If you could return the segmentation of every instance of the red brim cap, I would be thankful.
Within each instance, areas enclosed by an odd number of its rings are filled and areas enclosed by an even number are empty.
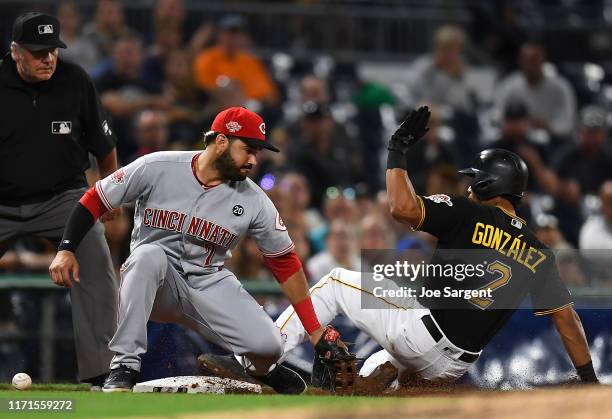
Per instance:
[[[239,138],[244,142],[254,147],[265,148],[272,151],[279,152],[280,150],[267,142],[265,137],[266,129],[264,121],[258,114],[243,107],[231,107],[219,113],[215,118],[211,126],[211,130],[217,132],[221,133],[229,137],[235,137]]]

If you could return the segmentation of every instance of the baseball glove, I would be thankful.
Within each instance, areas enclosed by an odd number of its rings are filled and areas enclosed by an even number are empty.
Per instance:
[[[339,338],[340,334],[333,326],[327,326],[321,338],[315,347],[315,354],[311,379],[312,385],[317,386],[335,393],[349,395],[353,394],[357,376],[356,363],[356,358],[354,354],[349,353],[346,347]]]

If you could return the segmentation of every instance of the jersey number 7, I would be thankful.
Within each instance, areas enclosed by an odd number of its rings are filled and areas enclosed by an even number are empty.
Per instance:
[[[208,243],[204,246],[205,248],[205,259],[203,267],[204,266],[210,266],[212,262],[215,252],[216,249],[214,245],[210,243]]]

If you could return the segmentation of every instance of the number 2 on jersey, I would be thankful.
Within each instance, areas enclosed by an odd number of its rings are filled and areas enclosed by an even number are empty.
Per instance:
[[[208,243],[204,246],[205,250],[205,252],[206,258],[205,256],[204,266],[210,266],[212,262],[215,252],[216,249],[214,245],[210,243]]]
[[[487,266],[487,271],[493,274],[498,273],[499,275],[496,279],[480,288],[478,290],[486,290],[488,289],[492,292],[508,283],[512,277],[511,268],[503,263],[496,260]],[[472,297],[469,301],[483,310],[489,307],[494,301],[493,299],[489,298]]]

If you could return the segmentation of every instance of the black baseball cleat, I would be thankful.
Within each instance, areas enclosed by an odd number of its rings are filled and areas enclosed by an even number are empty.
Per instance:
[[[277,393],[281,394],[296,395],[302,394],[307,390],[307,385],[304,379],[295,371],[283,365],[277,365],[276,368],[264,376],[256,377],[261,382],[273,388]]]
[[[307,387],[306,383],[302,377],[296,372],[282,365],[277,366],[275,369],[264,376],[254,376],[247,373],[241,364],[237,361],[233,355],[227,356],[223,355],[206,354],[198,356],[198,361],[202,369],[205,373],[212,374],[219,377],[226,378],[253,383],[263,383],[273,388],[278,394],[301,394],[305,392]]]
[[[111,370],[106,380],[102,389],[103,392],[130,392],[135,384],[136,384],[139,376],[139,372],[128,367],[122,364],[119,367]]]
[[[98,392],[102,391],[102,388],[109,374],[105,373],[94,377],[82,380],[81,381],[82,383],[91,385],[90,390],[90,391],[94,392]]]
[[[236,359],[233,355],[226,355],[204,354],[198,357],[198,362],[202,370],[206,374],[210,374],[218,377],[253,383],[256,381],[248,374],[240,363]]]

